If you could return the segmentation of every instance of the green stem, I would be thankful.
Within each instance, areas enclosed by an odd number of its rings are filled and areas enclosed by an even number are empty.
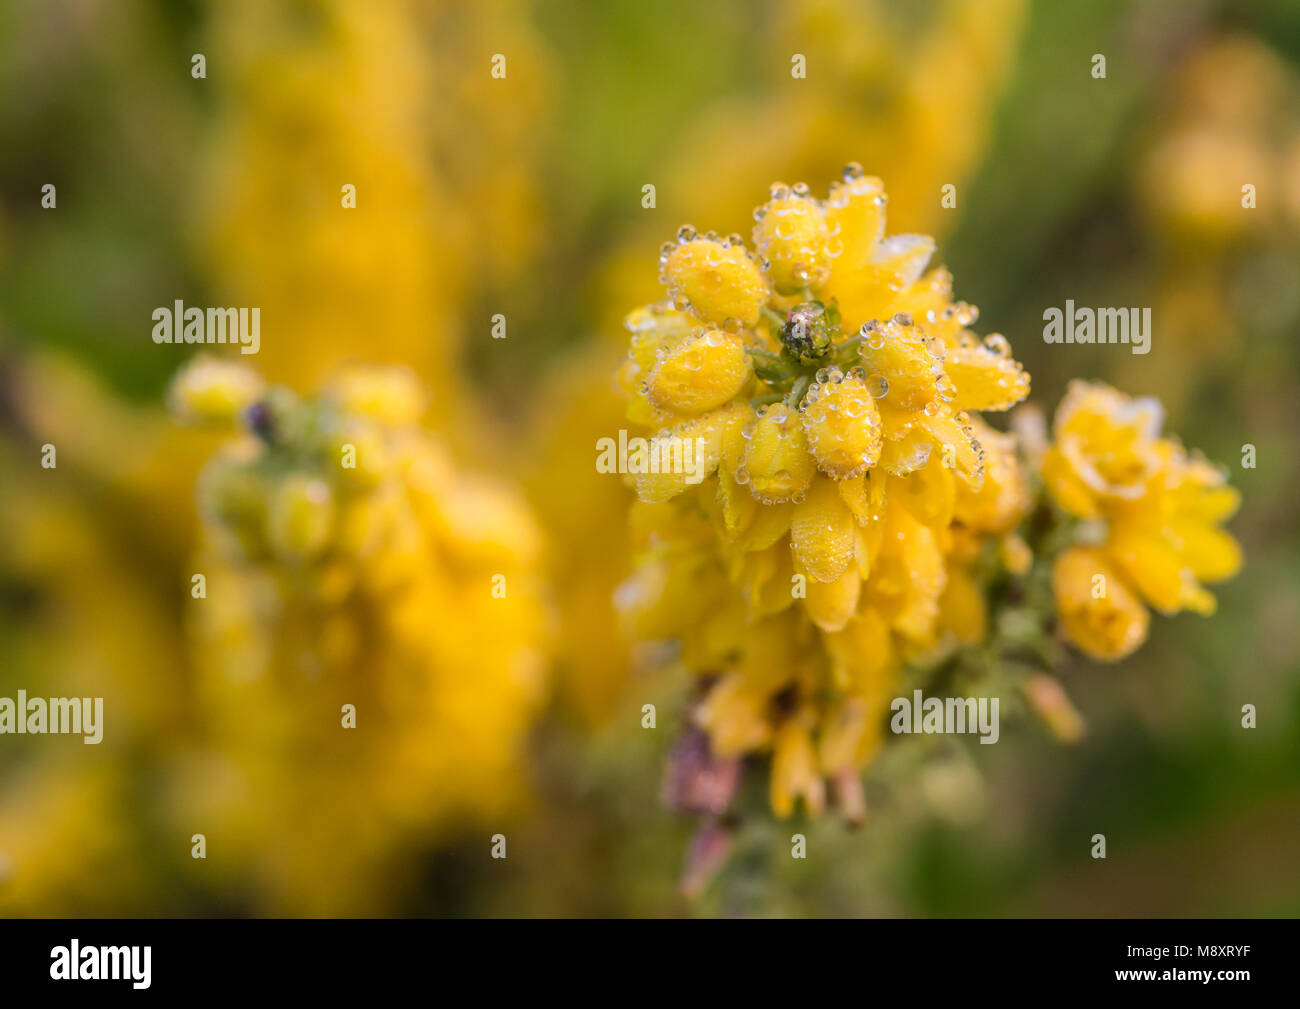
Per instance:
[[[780,383],[794,378],[797,373],[795,366],[784,357],[761,348],[750,347],[748,352],[752,360],[755,373],[762,379],[770,383]]]
[[[834,346],[830,356],[833,363],[841,368],[846,369],[858,363],[860,347],[859,342],[853,338],[842,342]]]
[[[761,317],[767,321],[772,330],[772,334],[775,339],[779,340],[786,323],[786,319],[778,312],[766,305],[763,305],[760,310]]]
[[[790,391],[785,398],[784,403],[791,408],[797,408],[811,384],[811,376],[808,374],[802,374],[795,381]]]

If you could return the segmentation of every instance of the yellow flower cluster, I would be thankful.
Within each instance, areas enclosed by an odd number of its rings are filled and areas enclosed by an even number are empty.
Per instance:
[[[499,815],[520,795],[519,748],[542,694],[546,620],[537,585],[538,531],[516,496],[496,484],[459,471],[436,440],[420,427],[423,391],[409,370],[383,367],[352,368],[316,397],[302,400],[283,387],[265,388],[241,367],[201,356],[173,383],[173,406],[186,419],[242,422],[245,429],[210,463],[199,483],[205,537],[196,569],[206,577],[206,596],[193,605],[200,708],[207,718],[212,747],[197,760],[189,821],[209,835],[209,861],[256,876],[280,908],[311,913],[384,907],[401,884],[400,857],[450,824]]]
[[[845,815],[862,814],[857,770],[878,746],[883,711],[902,660],[934,648],[948,630],[965,639],[983,634],[982,595],[972,588],[970,564],[984,541],[1004,538],[1017,564],[1024,562],[1012,533],[1029,504],[1013,441],[990,430],[969,411],[1004,411],[1028,395],[1029,379],[1001,335],[980,339],[969,330],[977,312],[952,300],[950,274],[929,266],[935,243],[923,235],[884,236],[886,199],[881,182],[851,165],[823,201],[803,186],[773,186],[768,203],[755,211],[754,255],[739,235],[723,238],[685,228],[661,251],[660,270],[671,299],[630,314],[631,352],[618,373],[630,420],[653,430],[650,458],[673,459],[677,443],[696,445],[695,467],[649,466],[632,476],[638,494],[632,529],[640,560],[617,597],[633,638],[680,640],[685,664],[703,676],[703,695],[693,714],[720,760],[771,751],[771,806],[785,816],[801,796],[812,812],[826,805],[825,780],[836,781]]]
[[[835,171],[847,149],[873,150],[873,170],[890,180],[891,216],[922,232],[949,226],[956,217],[934,197],[947,182],[961,189],[987,142],[992,110],[1014,59],[1027,5],[1021,0],[954,0],[906,11],[886,0],[774,0],[746,21],[762,54],[753,63],[763,76],[757,95],[731,93],[682,122],[677,143],[656,146],[657,212],[638,215],[616,246],[601,252],[598,283],[601,331],[612,339],[579,345],[553,370],[552,380],[539,390],[528,458],[536,474],[528,489],[543,521],[562,549],[551,551],[554,581],[566,587],[558,599],[567,632],[558,640],[566,695],[593,722],[607,716],[613,699],[628,682],[629,646],[607,617],[609,595],[627,571],[625,494],[618,484],[591,470],[589,445],[621,424],[625,405],[604,380],[625,351],[618,326],[628,306],[657,298],[654,271],[646,269],[645,245],[660,238],[661,214],[675,221],[707,218],[722,231],[749,221],[754,195],[774,177],[816,178]],[[790,87],[791,38],[798,38],[814,72]],[[844,103],[845,93],[873,95],[869,103]],[[576,494],[586,505],[580,512],[571,507]]]
[[[532,258],[540,241],[536,126],[545,101],[546,67],[519,0],[491,4],[419,3],[351,3],[346,0],[231,0],[212,8],[210,45],[221,54],[219,72],[214,72],[214,131],[202,168],[199,249],[224,300],[261,307],[268,327],[258,360],[269,379],[314,387],[359,352],[357,334],[365,334],[366,360],[409,365],[434,392],[429,406],[441,430],[454,433],[474,404],[455,376],[466,306],[488,283],[509,283]],[[488,75],[488,53],[509,53],[510,76],[496,81]]]
[[[1113,661],[1131,653],[1145,640],[1149,619],[1146,604],[1167,615],[1186,609],[1209,616],[1215,610],[1215,599],[1201,584],[1230,578],[1241,567],[1241,551],[1235,539],[1218,527],[1240,506],[1239,492],[1226,485],[1224,473],[1171,439],[1159,437],[1163,411],[1155,399],[1131,399],[1107,386],[1075,381],[1060,405],[1054,422],[1054,439],[1043,458],[1042,475],[1047,490],[1064,511],[1089,523],[1100,523],[1100,545],[1070,547],[1057,558],[1053,572],[1053,586],[1061,628],[1075,645],[1094,658]]]

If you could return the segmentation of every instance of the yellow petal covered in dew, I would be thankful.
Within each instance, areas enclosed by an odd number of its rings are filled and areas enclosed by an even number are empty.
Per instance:
[[[799,184],[793,188],[778,183],[772,187],[770,200],[755,211],[756,222],[753,233],[755,247],[777,292],[787,294],[821,286],[830,275],[833,255],[841,246],[837,238],[833,245],[824,210],[819,202],[811,197],[807,185]]]
[[[741,467],[736,474],[737,480],[748,485],[756,498],[765,503],[773,503],[788,500],[803,492],[810,484],[816,471],[816,463],[809,450],[807,438],[798,413],[781,404],[773,404],[760,412],[752,423],[746,425],[744,433],[747,443]]]
[[[683,228],[679,233],[677,242],[667,244],[661,252],[661,278],[674,302],[704,322],[719,324],[734,318],[745,326],[754,326],[769,295],[769,283],[740,240],[698,237],[691,228]]]
[[[833,481],[819,477],[812,483],[803,500],[795,505],[791,521],[791,546],[797,563],[812,578],[821,582],[830,582],[840,577],[855,557],[855,521],[852,513],[841,497]]]
[[[809,446],[822,472],[838,480],[859,476],[878,461],[882,445],[882,428],[880,415],[863,372],[858,368],[846,375],[837,369],[825,369],[806,394],[800,411]]]
[[[723,405],[739,393],[751,376],[750,358],[739,335],[714,328],[708,328],[693,334],[671,349],[664,351],[651,370],[647,385],[647,393],[652,403],[661,409],[684,414],[700,413]]]

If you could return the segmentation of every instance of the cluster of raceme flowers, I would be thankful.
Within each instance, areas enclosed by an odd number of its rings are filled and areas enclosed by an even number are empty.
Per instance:
[[[771,809],[784,818],[802,801],[812,815],[833,804],[852,822],[866,815],[860,772],[886,740],[889,708],[905,668],[989,643],[993,600],[1016,596],[1018,582],[1050,565],[1043,628],[1095,659],[1112,662],[1133,653],[1147,637],[1150,611],[1211,613],[1216,601],[1203,585],[1233,575],[1242,563],[1237,543],[1219,527],[1239,505],[1222,472],[1161,433],[1161,406],[1096,383],[1074,381],[1057,411],[1050,440],[1027,406],[1004,433],[983,418],[1010,410],[1028,396],[1031,380],[1002,335],[975,335],[976,309],[953,299],[951,274],[929,264],[936,247],[929,236],[885,234],[886,196],[880,181],[851,164],[823,201],[803,186],[776,185],[754,215],[753,244],[684,227],[660,252],[660,274],[669,299],[629,314],[630,352],[617,375],[632,423],[649,437],[649,461],[692,457],[674,452],[678,439],[699,449],[693,466],[645,465],[628,477],[638,495],[631,516],[636,565],[616,601],[634,640],[673,644],[665,653],[698,676],[688,727],[669,761],[668,801],[709,820],[727,814],[748,767],[766,767]]]
[[[521,742],[544,698],[547,618],[540,588],[540,534],[521,498],[505,483],[462,469],[442,441],[421,424],[427,392],[407,368],[354,364],[315,394],[300,395],[239,362],[200,354],[176,376],[170,402],[178,420],[226,432],[229,439],[200,475],[197,497],[203,531],[194,563],[207,580],[205,601],[191,610],[197,682],[211,745],[196,763],[195,805],[224,840],[212,863],[240,878],[255,873],[278,906],[326,913],[336,907],[384,907],[403,856],[474,815],[489,821],[519,799]]]

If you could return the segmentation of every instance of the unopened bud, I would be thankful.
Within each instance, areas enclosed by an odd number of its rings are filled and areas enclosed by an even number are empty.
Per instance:
[[[799,305],[790,311],[781,335],[782,341],[791,354],[803,364],[812,364],[824,358],[830,352],[836,329],[824,305],[818,301],[809,301]]]

